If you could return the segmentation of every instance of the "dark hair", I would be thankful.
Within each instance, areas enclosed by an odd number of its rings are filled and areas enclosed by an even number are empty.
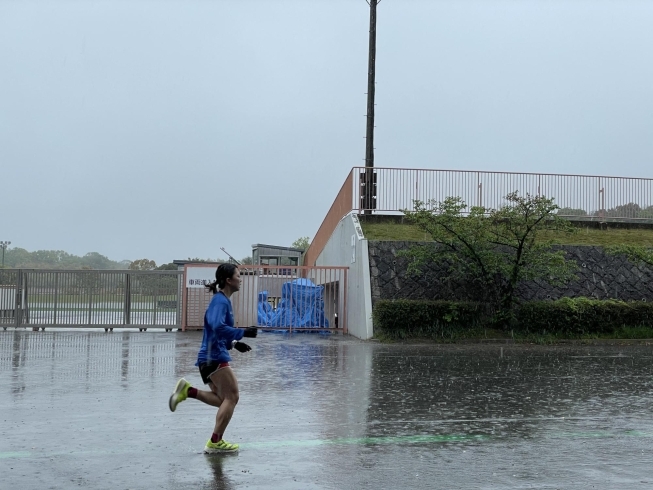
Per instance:
[[[226,280],[233,277],[237,269],[236,265],[228,263],[224,263],[219,265],[217,269],[215,274],[216,280],[209,284],[204,286],[214,294],[218,293],[218,289],[223,289],[226,284]]]

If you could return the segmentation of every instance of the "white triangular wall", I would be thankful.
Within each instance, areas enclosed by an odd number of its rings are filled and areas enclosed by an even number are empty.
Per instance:
[[[368,247],[368,241],[364,237],[358,218],[355,213],[350,213],[343,218],[336,227],[326,245],[318,257],[315,266],[349,266],[347,292],[347,304],[346,308],[348,333],[358,338],[366,340],[373,337],[371,289]]]

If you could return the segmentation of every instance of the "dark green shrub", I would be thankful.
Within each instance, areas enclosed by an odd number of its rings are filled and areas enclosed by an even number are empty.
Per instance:
[[[516,338],[527,338],[531,335],[552,335],[558,338],[592,335],[626,338],[642,336],[637,331],[646,332],[653,328],[653,302],[628,302],[616,300],[601,300],[582,298],[565,298],[554,301],[536,301],[524,303],[517,308],[512,328]],[[414,300],[381,300],[375,303],[373,311],[374,329],[379,335],[391,339],[416,338],[420,337],[452,339],[483,335],[483,329],[494,324],[493,312],[488,306],[480,303],[467,302]]]
[[[653,327],[653,303],[590,299],[582,298],[565,298],[555,301],[535,301],[522,304],[516,312],[516,330],[528,333],[558,333],[574,336],[588,334],[610,334],[622,327]]]
[[[413,337],[450,337],[481,326],[489,315],[488,308],[482,304],[470,302],[436,301],[418,300],[380,300],[374,305],[373,312],[374,330],[383,336],[394,339],[401,339]]]

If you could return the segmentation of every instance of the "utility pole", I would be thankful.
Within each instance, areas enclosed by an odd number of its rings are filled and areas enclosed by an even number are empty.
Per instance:
[[[364,176],[361,176],[361,188],[362,206],[365,210],[365,214],[370,214],[372,209],[376,209],[376,183],[375,174],[373,170],[374,164],[374,130],[375,120],[374,116],[375,110],[375,72],[376,50],[376,38],[377,6],[380,0],[367,0],[370,7],[369,51],[368,68],[367,114],[365,166],[366,168]]]
[[[2,248],[2,268],[4,268],[5,258],[5,251],[7,248],[11,243],[10,241],[0,241],[0,248]]]
[[[370,7],[369,51],[368,70],[367,112],[366,148],[365,163],[365,167],[374,167],[374,125],[375,95],[375,69],[376,47],[376,25],[378,0],[368,0]]]

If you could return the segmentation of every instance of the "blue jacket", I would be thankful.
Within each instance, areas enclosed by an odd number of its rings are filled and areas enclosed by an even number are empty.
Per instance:
[[[204,319],[203,340],[198,355],[196,367],[203,363],[220,363],[232,361],[228,351],[231,350],[233,340],[242,340],[244,333],[244,329],[234,328],[234,316],[231,301],[223,293],[219,292],[213,296],[205,314]]]

